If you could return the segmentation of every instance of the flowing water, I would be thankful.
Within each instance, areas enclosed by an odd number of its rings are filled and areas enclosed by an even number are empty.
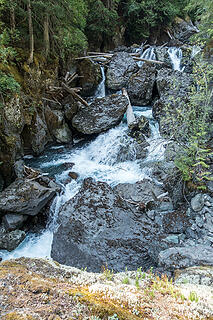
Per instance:
[[[182,72],[184,71],[184,67],[181,67],[182,54],[182,50],[179,48],[174,47],[170,47],[168,50],[168,53],[174,70],[180,71]]]
[[[23,256],[28,257],[50,257],[52,239],[54,230],[57,226],[57,215],[64,203],[76,195],[82,184],[83,179],[90,177],[96,180],[103,181],[113,186],[119,183],[134,183],[145,178],[152,179],[152,173],[149,164],[152,161],[163,160],[165,141],[160,137],[158,125],[153,119],[151,107],[136,107],[133,107],[136,117],[143,115],[150,121],[151,137],[147,139],[149,143],[148,152],[148,156],[144,161],[140,160],[136,160],[136,154],[133,141],[131,137],[129,137],[127,124],[124,118],[121,124],[98,136],[93,140],[77,143],[70,149],[63,146],[58,146],[52,147],[43,155],[37,158],[32,157],[26,160],[28,165],[53,175],[58,183],[62,186],[62,192],[56,196],[51,207],[49,219],[46,230],[39,234],[34,234],[30,233],[20,246],[11,253],[4,251],[0,252],[3,259],[9,259]],[[67,183],[69,177],[68,174],[71,170],[65,164],[74,163],[72,171],[78,173],[78,179]],[[102,68],[103,76],[103,81],[96,92],[96,96],[100,96],[105,95],[105,76]]]
[[[105,67],[101,66],[101,70],[102,80],[98,86],[96,91],[95,93],[95,97],[100,98],[105,97],[106,92],[105,87],[105,75],[104,68]]]
[[[143,52],[141,54],[140,58],[146,59],[149,60],[156,60],[156,56],[154,51],[154,47],[150,47],[148,48]],[[143,61],[139,61],[138,64],[139,67],[143,67],[142,66],[144,62]]]

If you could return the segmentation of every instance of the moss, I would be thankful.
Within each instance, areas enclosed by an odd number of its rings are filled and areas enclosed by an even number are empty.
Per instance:
[[[25,316],[18,314],[20,313],[15,312],[11,312],[1,318],[3,320],[33,320],[37,319],[35,318],[34,317],[30,315],[25,315]]]

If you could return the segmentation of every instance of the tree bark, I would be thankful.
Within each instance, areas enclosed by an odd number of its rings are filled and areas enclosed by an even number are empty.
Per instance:
[[[32,15],[31,0],[28,0],[27,8],[28,12],[28,22],[29,28],[30,44],[30,53],[29,57],[28,62],[30,65],[33,61],[34,53],[34,37],[33,28]]]
[[[13,6],[10,10],[10,20],[11,30],[14,31],[15,29],[15,10]]]
[[[45,57],[47,58],[49,54],[50,46],[49,31],[49,17],[48,13],[45,13],[44,22],[44,41]]]

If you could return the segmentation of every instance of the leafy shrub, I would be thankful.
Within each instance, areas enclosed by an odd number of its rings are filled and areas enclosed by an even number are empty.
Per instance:
[[[19,92],[20,90],[20,86],[19,84],[13,77],[2,72],[0,72],[0,92],[2,93],[3,97],[9,97],[14,94]]]

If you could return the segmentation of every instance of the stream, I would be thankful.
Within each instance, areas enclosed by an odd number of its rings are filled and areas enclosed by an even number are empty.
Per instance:
[[[158,124],[152,117],[152,110],[150,106],[133,106],[133,110],[136,117],[144,116],[149,120],[151,131],[151,137],[146,139],[149,144],[147,156],[144,160],[137,160],[135,154],[134,145],[131,138],[128,134],[128,129],[125,117],[119,125],[101,134],[89,141],[74,141],[74,145],[70,149],[66,146],[55,146],[51,147],[42,155],[38,157],[25,157],[26,164],[34,168],[49,174],[55,178],[56,182],[62,186],[62,191],[55,198],[51,206],[46,229],[39,234],[29,233],[23,242],[13,252],[1,251],[2,260],[23,257],[50,257],[51,247],[54,231],[57,226],[57,216],[64,203],[76,195],[80,188],[84,179],[90,177],[97,181],[102,181],[114,186],[120,183],[133,183],[145,179],[152,179],[152,170],[148,164],[153,161],[158,161],[163,159],[165,150],[164,146],[167,142],[160,136]],[[174,70],[183,71],[180,65],[182,56],[179,49],[171,48],[168,51]],[[105,79],[104,68],[101,66],[102,80],[97,89],[95,97],[105,97]],[[78,174],[78,178],[67,183],[71,169],[65,165],[71,163],[75,163],[71,170]],[[155,59],[153,48],[149,48],[141,54],[147,59]],[[126,161],[121,159],[122,152],[128,153],[130,160]]]

